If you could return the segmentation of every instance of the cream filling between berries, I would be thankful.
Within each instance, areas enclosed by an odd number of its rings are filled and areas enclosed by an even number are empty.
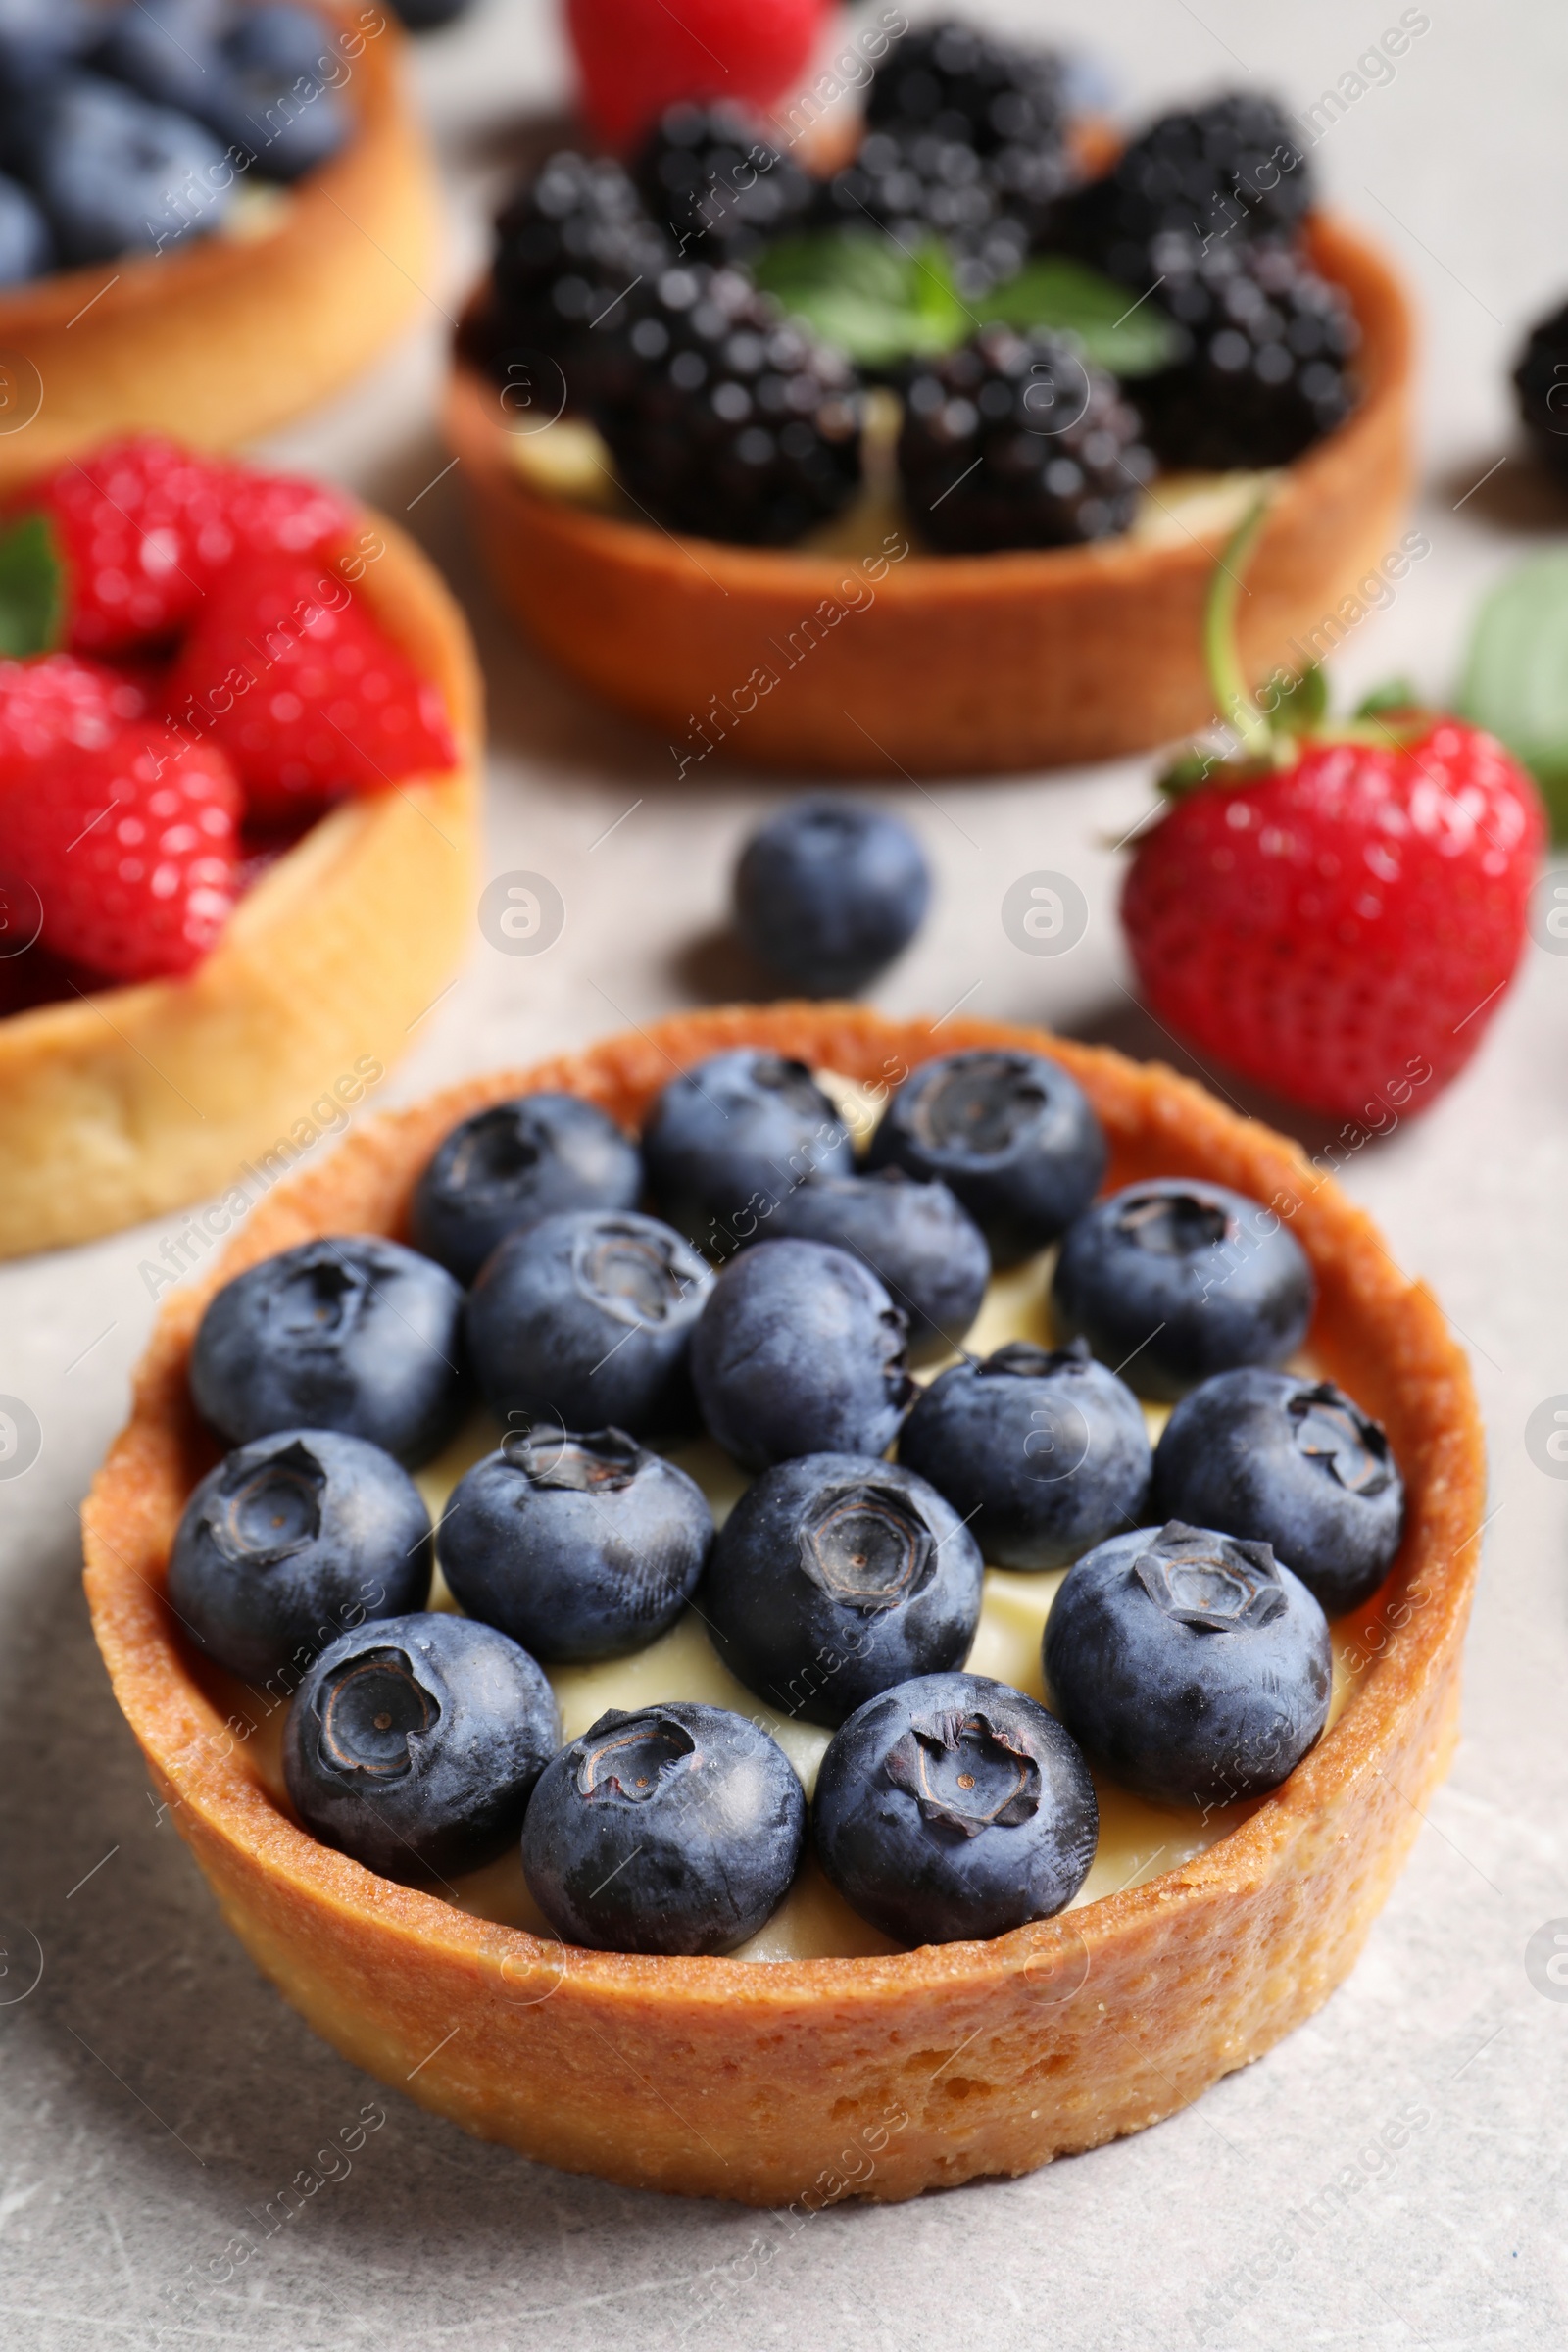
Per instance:
[[[809,1795],[832,1732],[771,1710],[728,1672],[714,1650],[699,1613],[689,1608],[671,1630],[639,1652],[586,1665],[546,1668],[561,1708],[563,1741],[581,1736],[609,1708],[632,1710],[673,1699],[724,1706],[760,1724],[779,1743]],[[1227,1807],[1166,1809],[1149,1803],[1096,1774],[1101,1835],[1094,1864],[1070,1910],[1149,1881],[1206,1851],[1256,1810],[1255,1800]],[[1044,1626],[1067,1570],[1023,1573],[987,1566],[980,1622],[965,1666],[1048,1703],[1041,1664]],[[822,1876],[808,1850],[786,1899],[764,1928],[729,1957],[749,1963],[884,1954],[904,1949],[857,1915]],[[992,1279],[964,1351],[982,1359],[1013,1340],[1054,1346],[1049,1302],[1054,1248]],[[559,1941],[532,1900],[515,1850],[456,1882],[451,1900],[469,1913]],[[502,1443],[501,1425],[483,1411],[474,1413],[444,1452],[415,1476],[436,1527],[461,1477]],[[746,1474],[709,1438],[662,1449],[700,1485],[720,1527],[751,1482]],[[1332,1623],[1334,1673],[1328,1722],[1337,1720],[1376,1643],[1367,1642],[1373,1607]],[[271,1794],[287,1807],[281,1768],[282,1706],[266,1714],[246,1751]],[[858,1133],[875,1124],[875,1109],[859,1086],[830,1070],[812,1074]],[[438,1568],[428,1606],[461,1614]],[[961,1358],[956,1351],[913,1372],[922,1387]],[[1147,1401],[1142,1408],[1153,1443],[1171,1407]],[[1322,1374],[1304,1352],[1290,1367],[1315,1379]]]

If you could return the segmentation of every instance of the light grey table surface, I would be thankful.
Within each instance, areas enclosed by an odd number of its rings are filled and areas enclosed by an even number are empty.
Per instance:
[[[745,2271],[766,2217],[629,2192],[528,2166],[392,2096],[350,2171],[176,2323],[168,2291],[211,2262],[377,2089],[315,2039],[231,1942],[172,1828],[159,1822],[90,1642],[78,1580],[77,1502],[122,1414],[153,1308],[136,1266],[173,1223],[0,1271],[0,1391],[26,1399],[44,1431],[37,1465],[0,1488],[0,1909],[11,1924],[13,1997],[36,1937],[42,1980],[0,2009],[0,2341],[43,2350],[187,2341],[304,2352],[373,2343],[547,2351],[698,2341],[837,2347],[1259,2345],[1548,2347],[1568,2333],[1568,1985],[1546,1997],[1526,1973],[1531,1936],[1568,1914],[1567,1492],[1526,1454],[1530,1413],[1568,1386],[1568,962],[1534,947],[1476,1064],[1424,1120],[1355,1157],[1347,1182],[1380,1218],[1399,1260],[1432,1281],[1470,1350],[1492,1432],[1493,1489],[1458,1757],[1354,1976],[1307,2029],[1165,2126],[1031,2178],[889,2208],[833,2208]],[[483,249],[482,211],[522,113],[560,102],[564,69],[544,0],[481,0],[473,22],[423,46],[418,72],[445,148],[455,211],[451,263],[408,343],[356,393],[276,446],[403,510],[468,602],[492,692],[489,870],[542,869],[565,897],[565,934],[538,959],[506,958],[482,944],[386,1092],[405,1097],[475,1066],[524,1059],[682,1004],[723,969],[712,950],[736,840],[786,786],[723,771],[677,789],[667,748],[589,705],[514,641],[475,576],[431,417],[446,319]],[[1568,522],[1514,458],[1475,488],[1512,446],[1504,373],[1526,318],[1568,287],[1568,20],[1543,0],[1435,0],[1391,83],[1366,82],[1314,153],[1327,189],[1379,234],[1418,286],[1426,316],[1423,521],[1434,552],[1336,664],[1345,692],[1403,667],[1435,694],[1451,685],[1468,614],[1488,578]],[[1051,777],[899,789],[940,876],[933,920],[876,1000],[897,1012],[968,1006],[1157,1050],[1126,993],[1109,850],[1148,803],[1149,761]],[[1107,0],[1093,12],[1047,0],[1011,21],[1094,43],[1134,107],[1252,78],[1302,107],[1346,74],[1400,11],[1397,1]],[[1083,944],[1054,962],[1020,955],[998,919],[1005,884],[1040,866],[1077,876],[1092,907]]]

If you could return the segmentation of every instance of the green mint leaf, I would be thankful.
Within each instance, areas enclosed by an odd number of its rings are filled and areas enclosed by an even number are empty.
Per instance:
[[[1150,374],[1171,364],[1180,355],[1181,331],[1153,299],[1140,300],[1123,286],[1071,259],[1045,255],[1027,263],[1021,271],[990,292],[977,306],[986,322],[997,321],[1023,330],[1039,328],[1075,337],[1087,361],[1127,379]]]
[[[947,250],[935,242],[912,255],[877,232],[849,228],[780,241],[763,254],[754,267],[755,281],[822,338],[836,345],[858,365],[882,368],[909,357],[952,350],[971,332],[972,322],[955,291]]]
[[[1556,839],[1568,839],[1568,549],[1527,560],[1489,593],[1477,615],[1457,703],[1460,714],[1495,735],[1533,772],[1546,800]]]
[[[47,514],[34,512],[0,535],[0,658],[20,659],[52,651],[62,639],[64,614],[64,577],[52,524]]]

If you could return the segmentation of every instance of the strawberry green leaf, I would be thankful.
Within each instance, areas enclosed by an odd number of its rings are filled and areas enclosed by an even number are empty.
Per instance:
[[[51,651],[61,642],[64,617],[64,577],[52,524],[46,515],[32,513],[0,535],[0,658],[20,659]]]
[[[1022,270],[988,294],[975,305],[981,317],[1025,330],[1039,328],[1074,337],[1087,361],[1127,379],[1154,373],[1178,358],[1183,336],[1173,320],[1151,300],[1140,300],[1123,286],[1073,260],[1047,255],[1026,264]]]
[[[1461,714],[1498,737],[1535,776],[1546,801],[1557,839],[1568,838],[1568,551],[1562,550],[1528,560],[1494,588],[1480,608],[1470,645],[1457,704]]]
[[[1421,705],[1421,695],[1408,678],[1397,677],[1387,681],[1367,693],[1356,706],[1352,715],[1357,720],[1374,719],[1391,712],[1418,710]]]
[[[1318,729],[1328,708],[1328,685],[1320,664],[1312,664],[1298,676],[1289,681],[1279,692],[1270,709],[1270,714],[1276,731],[1294,733],[1312,733]]]

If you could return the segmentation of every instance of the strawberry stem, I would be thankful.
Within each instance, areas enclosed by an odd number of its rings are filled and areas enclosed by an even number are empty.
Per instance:
[[[1237,607],[1246,572],[1267,517],[1271,495],[1267,490],[1256,497],[1223,550],[1212,575],[1205,606],[1203,640],[1206,664],[1221,717],[1234,733],[1243,752],[1250,758],[1267,760],[1272,752],[1273,732],[1268,720],[1251,698],[1241,662],[1237,626]]]

